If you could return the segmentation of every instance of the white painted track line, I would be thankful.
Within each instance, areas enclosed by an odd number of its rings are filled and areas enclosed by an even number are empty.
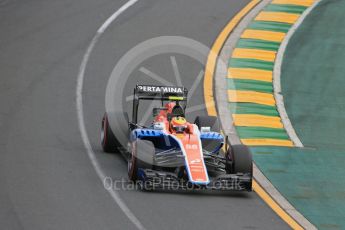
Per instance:
[[[88,61],[93,50],[100,37],[111,24],[113,22],[124,12],[130,7],[135,4],[139,0],[130,0],[121,7],[108,18],[97,31],[96,35],[93,38],[86,51],[84,55],[80,66],[77,80],[76,93],[76,105],[77,113],[79,128],[84,146],[86,150],[92,164],[95,169],[97,174],[102,182],[102,184],[106,176],[103,170],[102,170],[93,150],[87,133],[84,120],[83,107],[83,100],[82,95],[84,79],[85,75],[85,71]],[[107,190],[113,199],[128,218],[139,230],[145,230],[144,226],[141,223],[138,219],[128,207],[118,194],[118,192],[112,189],[107,189]]]

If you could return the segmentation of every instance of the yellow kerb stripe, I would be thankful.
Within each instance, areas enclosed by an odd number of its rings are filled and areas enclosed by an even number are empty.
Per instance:
[[[233,58],[241,58],[256,59],[265,61],[274,62],[276,56],[276,52],[275,51],[271,51],[254,49],[235,48],[232,55]]]
[[[246,29],[241,36],[241,38],[256,39],[271,41],[278,42],[282,42],[285,36],[285,33],[281,32],[277,32],[261,30],[256,30]]]
[[[297,21],[300,15],[298,14],[287,13],[281,12],[261,12],[255,19],[255,21],[264,21],[279,22],[293,24]]]
[[[267,116],[254,114],[233,114],[232,117],[233,117],[234,125],[237,126],[256,127],[276,128],[282,128],[284,127],[281,121],[280,117],[271,116]]]
[[[273,75],[272,71],[260,70],[260,69],[240,68],[228,68],[228,78],[238,79],[242,79],[257,80],[268,82],[272,82],[273,76]]]
[[[235,16],[218,37],[215,43],[212,48],[211,52],[208,58],[206,67],[205,71],[204,82],[204,94],[205,102],[207,106],[207,111],[209,115],[217,115],[215,106],[213,98],[213,75],[215,70],[215,66],[216,60],[221,49],[226,39],[230,33],[234,28],[246,14],[260,2],[260,0],[253,0]],[[296,229],[303,229],[291,216],[277,204],[263,188],[259,185],[255,179],[253,181],[253,188],[256,193],[284,220],[291,228]],[[267,77],[267,73],[263,74]],[[270,77],[272,74],[270,72]],[[303,0],[296,0],[301,1]],[[269,78],[272,79],[272,77]]]
[[[208,57],[206,66],[205,70],[204,81],[204,98],[208,115],[216,116],[217,114],[214,101],[213,88],[213,76],[215,69],[218,56],[225,42],[229,35],[242,19],[245,15],[257,5],[261,0],[253,0],[245,6],[226,26],[222,31],[218,37],[213,45]]]
[[[273,94],[268,93],[264,93],[253,91],[230,90],[228,90],[228,91],[228,100],[231,102],[245,102],[261,104],[266,105],[274,106],[275,104],[275,100]]]
[[[280,4],[297,5],[304,6],[308,7],[312,5],[314,2],[314,0],[273,0],[272,3],[273,4]]]
[[[294,146],[293,142],[289,140],[271,139],[241,139],[241,141],[244,145],[253,146],[277,146],[292,147]]]

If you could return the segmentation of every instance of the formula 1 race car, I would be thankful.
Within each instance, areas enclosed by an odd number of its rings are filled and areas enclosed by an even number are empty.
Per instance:
[[[122,143],[117,136],[117,132],[122,129],[114,125],[110,126],[109,114],[105,113],[102,122],[102,147],[105,152],[122,152],[128,160],[128,173],[129,179],[139,183],[142,189],[146,190],[175,188],[182,189],[201,189],[252,191],[252,157],[247,147],[242,145],[230,145],[220,132],[220,126],[216,116],[197,116],[193,124],[186,121],[185,113],[188,90],[183,87],[137,85],[134,91],[132,121],[128,121],[126,135],[127,143]],[[158,100],[162,101],[162,106],[153,109],[153,118],[152,123],[148,128],[137,123],[139,103],[142,100]],[[114,115],[128,117],[125,112],[120,115]]]

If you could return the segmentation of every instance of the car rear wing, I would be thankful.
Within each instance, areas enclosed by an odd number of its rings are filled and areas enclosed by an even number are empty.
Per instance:
[[[186,101],[187,99],[188,91],[187,89],[183,87],[169,86],[165,86],[143,85],[136,85],[136,87],[134,90],[134,95],[135,99],[149,100],[153,100],[174,101]]]
[[[137,85],[134,89],[134,94],[132,119],[132,123],[137,123],[137,116],[139,101],[142,100],[158,100],[162,101],[162,106],[164,101],[174,101],[178,103],[182,101],[183,102],[187,101],[188,91],[187,89],[183,87],[171,86],[166,86],[144,85]]]

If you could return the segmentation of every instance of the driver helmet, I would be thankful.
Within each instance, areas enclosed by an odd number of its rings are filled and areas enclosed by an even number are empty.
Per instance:
[[[178,117],[173,117],[171,120],[170,125],[171,129],[177,133],[183,133],[187,127],[187,122],[185,118],[180,116],[176,116]]]

